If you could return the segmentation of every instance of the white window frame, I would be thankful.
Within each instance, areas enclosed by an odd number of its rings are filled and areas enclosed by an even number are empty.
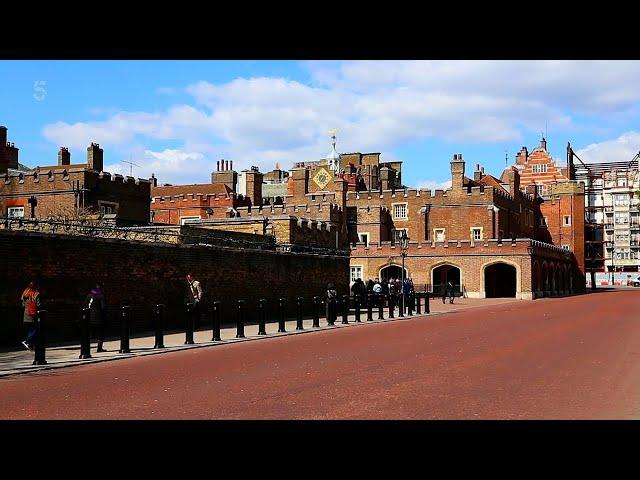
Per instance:
[[[367,247],[369,246],[370,233],[368,232],[359,232],[358,234],[359,242],[364,243],[366,248]],[[365,241],[363,238],[364,236],[366,239]]]
[[[362,265],[351,265],[350,268],[350,282],[352,283],[358,278],[362,279],[363,277],[362,273],[363,269]],[[360,276],[354,276],[354,273],[356,273]]]
[[[393,203],[391,204],[393,211],[393,219],[396,220],[408,220],[408,203],[406,202],[402,202],[400,203]],[[397,209],[397,208],[403,206],[404,206],[404,215],[403,217],[399,216],[396,215]]]
[[[14,206],[10,207],[7,207],[7,217],[12,218],[24,218],[24,211],[25,207],[23,206]],[[20,212],[23,214],[19,215],[16,215],[15,212]]]
[[[564,215],[563,218],[563,226],[571,226],[571,216],[569,215]]]
[[[437,242],[442,242],[446,241],[446,229],[444,228],[434,228],[433,237],[434,241]],[[442,232],[442,240],[439,240],[438,237],[438,232]]]
[[[191,223],[196,223],[194,222],[190,222],[190,220],[201,220],[201,216],[180,216],[180,225],[183,225]]]
[[[400,240],[399,238],[399,234],[401,235],[402,232],[404,232],[408,235],[407,229],[405,228],[399,228],[393,230],[393,244],[399,244]]]
[[[102,201],[98,201],[98,208],[100,212],[101,215],[108,214],[117,214],[119,209],[119,203],[117,202]],[[113,211],[109,213],[103,212],[103,207],[108,207],[115,211]]]
[[[470,230],[471,237],[473,240],[474,241],[482,241],[483,239],[483,227],[471,227]],[[478,231],[479,231],[479,238],[475,238],[475,232]]]

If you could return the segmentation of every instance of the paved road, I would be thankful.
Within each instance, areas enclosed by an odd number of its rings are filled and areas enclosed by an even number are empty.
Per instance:
[[[149,356],[0,379],[0,418],[105,419],[469,419],[619,419],[638,418],[640,411],[640,291],[616,291],[583,296],[494,305],[450,314],[322,332]]]

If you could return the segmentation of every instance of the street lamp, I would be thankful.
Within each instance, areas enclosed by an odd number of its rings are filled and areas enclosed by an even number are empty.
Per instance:
[[[401,295],[401,309],[403,316],[405,311],[405,295],[404,291],[405,273],[405,258],[407,255],[409,240],[409,238],[406,233],[406,230],[403,230],[399,240],[400,240],[400,244],[402,260],[402,272]]]

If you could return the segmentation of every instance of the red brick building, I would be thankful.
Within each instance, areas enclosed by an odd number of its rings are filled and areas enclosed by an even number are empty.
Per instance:
[[[102,215],[110,213],[118,224],[149,224],[150,180],[113,175],[103,171],[103,151],[96,142],[87,147],[87,162],[82,164],[72,164],[70,152],[64,146],[59,149],[57,165],[41,166],[30,169],[18,163],[18,149],[12,144],[7,143],[7,127],[0,127],[0,216],[12,217],[45,218],[63,216],[72,217],[81,212],[91,212]]]

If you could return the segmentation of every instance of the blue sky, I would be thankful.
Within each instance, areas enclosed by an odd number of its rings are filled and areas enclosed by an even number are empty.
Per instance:
[[[288,169],[294,161],[317,160],[330,152],[329,128],[338,128],[338,152],[381,152],[383,160],[404,160],[404,182],[411,186],[436,187],[449,180],[449,162],[454,153],[463,153],[468,173],[480,162],[487,172],[499,176],[505,164],[505,149],[512,164],[516,152],[525,144],[531,151],[545,130],[551,154],[563,162],[567,140],[584,160],[630,160],[640,149],[639,117],[640,87],[640,61],[130,61],[1,61],[0,66],[0,123],[9,128],[9,139],[20,148],[20,162],[30,166],[55,164],[59,145],[70,147],[73,162],[84,163],[86,147],[93,140],[105,148],[105,171],[129,174],[129,167],[120,161],[132,159],[135,176],[147,177],[153,172],[164,183],[206,183],[217,159],[232,159],[237,170],[256,165],[266,172],[277,162]]]

